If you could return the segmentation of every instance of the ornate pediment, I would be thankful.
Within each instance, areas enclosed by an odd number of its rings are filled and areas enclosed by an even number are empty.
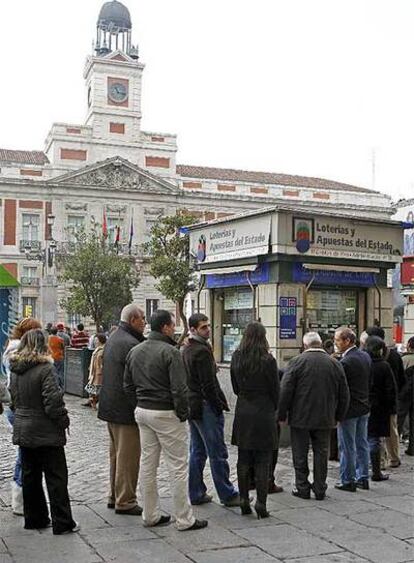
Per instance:
[[[49,181],[53,183],[76,185],[104,189],[127,190],[134,190],[147,193],[154,193],[175,194],[180,191],[176,186],[158,177],[153,175],[131,163],[121,158],[116,158],[85,167],[84,169],[69,173]]]

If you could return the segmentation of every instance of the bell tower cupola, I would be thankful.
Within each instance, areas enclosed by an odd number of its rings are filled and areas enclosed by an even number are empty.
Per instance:
[[[134,59],[138,59],[138,47],[132,45],[131,36],[132,25],[131,20],[130,13],[127,7],[117,0],[112,0],[104,4],[100,11],[97,23],[95,50],[97,56],[104,56],[114,51],[120,51],[128,55]]]

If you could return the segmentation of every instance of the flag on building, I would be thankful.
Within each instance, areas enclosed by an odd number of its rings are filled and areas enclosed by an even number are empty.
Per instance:
[[[129,254],[131,254],[132,250],[132,244],[134,233],[133,220],[133,216],[131,216],[130,230],[129,237],[128,246]]]
[[[115,229],[115,237],[114,246],[118,254],[119,251],[120,235],[120,226],[116,226]]]
[[[108,236],[108,231],[106,213],[104,209],[103,216],[102,233],[104,238],[106,239]]]

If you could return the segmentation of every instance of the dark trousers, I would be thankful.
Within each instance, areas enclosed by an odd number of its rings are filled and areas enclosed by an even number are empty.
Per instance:
[[[316,494],[324,494],[327,488],[326,482],[328,463],[328,456],[330,437],[330,429],[318,429],[314,430],[291,427],[291,440],[293,463],[295,471],[295,480],[296,488],[299,492],[308,493],[312,488]],[[308,458],[309,446],[311,442],[313,453],[313,468],[314,482],[312,487],[308,480],[309,474]]]
[[[272,450],[247,450],[238,448],[238,452],[237,469],[240,497],[243,501],[248,502],[249,496],[248,494],[251,471],[254,470],[255,485],[258,502],[265,506],[269,484],[269,470],[272,460]]]
[[[46,527],[50,522],[46,500],[42,484],[42,475],[44,474],[50,502],[53,533],[58,534],[71,529],[76,525],[72,516],[67,486],[68,482],[68,475],[64,447],[50,447],[28,448],[22,447],[23,494],[25,526],[26,529],[38,529]]]
[[[412,385],[411,385],[409,394],[407,392],[407,396],[401,399],[398,404],[398,415],[397,419],[398,429],[399,435],[404,434],[405,426],[406,421],[408,416],[408,425],[409,423],[408,434],[409,442],[408,449],[411,453],[414,452],[414,404],[413,389]]]

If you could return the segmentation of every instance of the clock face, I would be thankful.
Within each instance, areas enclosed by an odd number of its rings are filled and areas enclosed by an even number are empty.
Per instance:
[[[114,102],[121,103],[125,101],[128,97],[128,92],[127,87],[125,84],[118,82],[113,82],[109,87],[109,98]]]

